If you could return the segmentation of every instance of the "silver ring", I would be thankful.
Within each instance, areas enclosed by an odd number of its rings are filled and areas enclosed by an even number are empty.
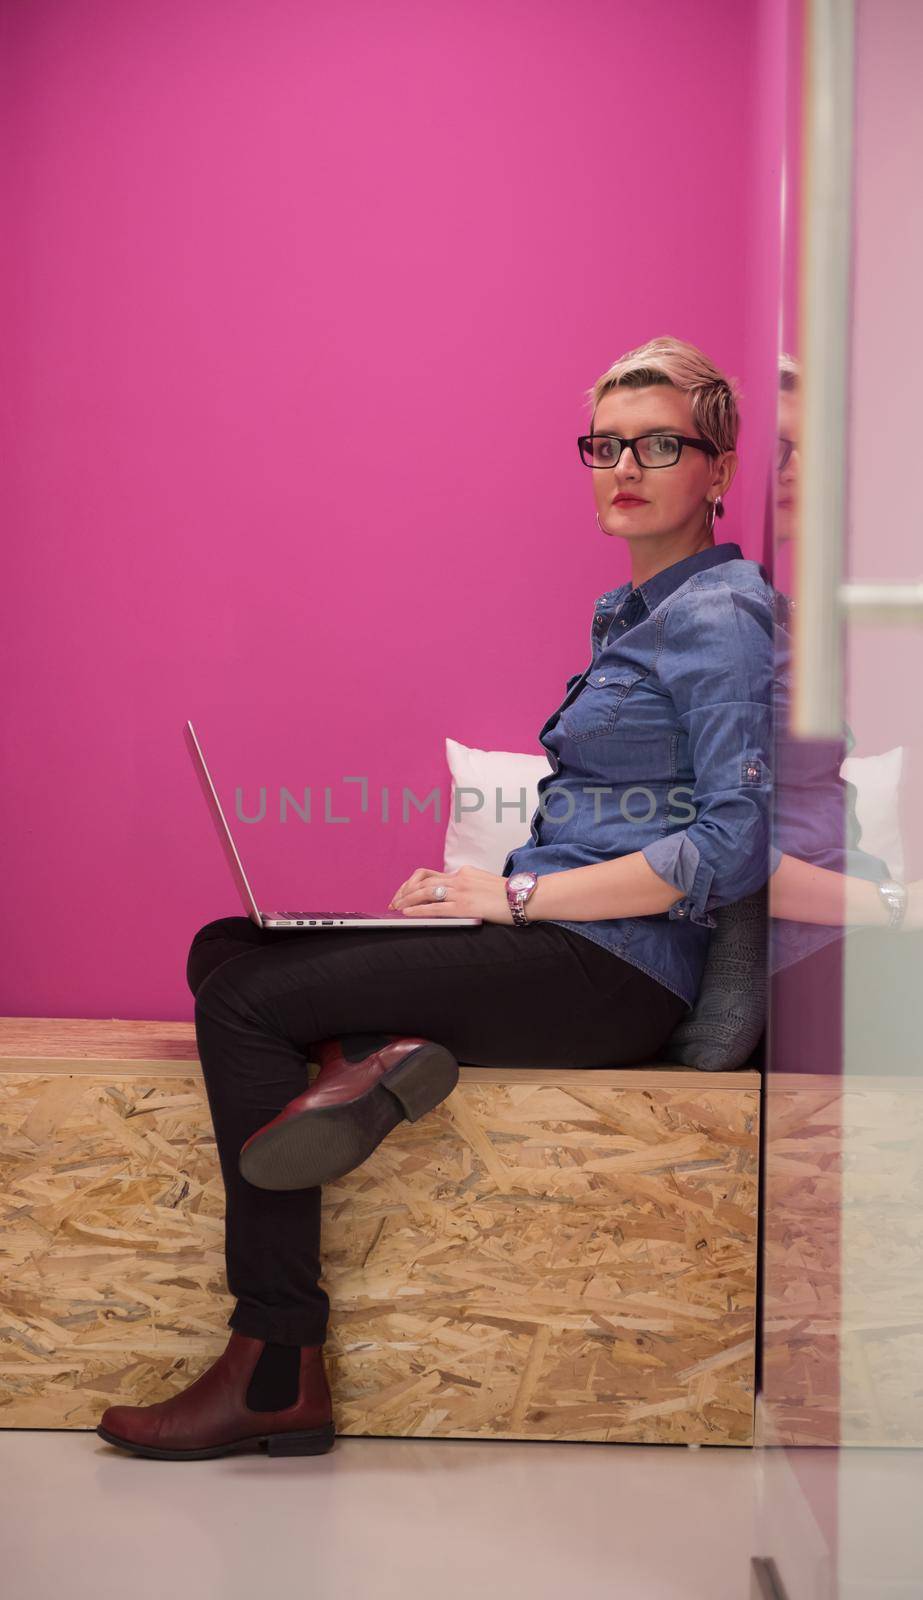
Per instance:
[[[438,884],[433,891],[433,899],[437,901],[444,901],[447,893],[447,886],[444,884]]]

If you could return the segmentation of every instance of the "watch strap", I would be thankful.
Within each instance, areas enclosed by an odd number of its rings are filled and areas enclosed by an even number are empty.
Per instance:
[[[889,930],[899,927],[903,920],[906,911],[908,896],[908,892],[905,886],[891,879],[884,879],[876,884],[880,897],[889,910],[889,921],[887,925]]]

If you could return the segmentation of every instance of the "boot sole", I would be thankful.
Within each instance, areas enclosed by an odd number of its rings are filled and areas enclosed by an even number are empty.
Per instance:
[[[362,1164],[388,1133],[403,1120],[415,1121],[446,1099],[459,1081],[459,1064],[445,1047],[431,1042],[385,1073],[373,1088],[351,1102],[304,1111],[259,1138],[238,1158],[241,1175],[256,1187],[278,1191],[312,1187],[331,1182]]]
[[[97,1426],[96,1433],[106,1442],[141,1456],[171,1460],[194,1460],[216,1458],[224,1455],[257,1449],[273,1456],[315,1455],[327,1452],[332,1448],[335,1438],[335,1427],[332,1423],[317,1429],[298,1432],[257,1435],[219,1446],[194,1450],[169,1450],[143,1444],[115,1436],[101,1426]]]

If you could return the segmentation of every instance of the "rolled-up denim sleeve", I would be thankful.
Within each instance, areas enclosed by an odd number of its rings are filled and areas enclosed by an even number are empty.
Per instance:
[[[669,608],[656,664],[659,679],[670,695],[687,740],[695,787],[677,789],[677,805],[694,808],[694,820],[645,846],[641,852],[657,875],[683,893],[667,912],[670,919],[687,919],[714,928],[716,908],[745,898],[767,882],[771,857],[773,726],[773,611],[768,597],[755,590],[739,591],[725,585],[692,590]]]

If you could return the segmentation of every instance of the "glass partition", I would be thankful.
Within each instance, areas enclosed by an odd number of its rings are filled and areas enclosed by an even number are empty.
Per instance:
[[[923,1596],[923,1218],[923,527],[917,483],[921,454],[917,413],[923,337],[918,301],[923,275],[923,220],[916,197],[923,144],[923,7],[908,0],[788,0],[789,56],[776,476],[772,571],[778,594],[775,800],[763,1139],[761,1344],[756,1415],[760,1467],[752,1593],[798,1600]],[[909,886],[909,912],[892,928],[901,901],[888,882]]]

